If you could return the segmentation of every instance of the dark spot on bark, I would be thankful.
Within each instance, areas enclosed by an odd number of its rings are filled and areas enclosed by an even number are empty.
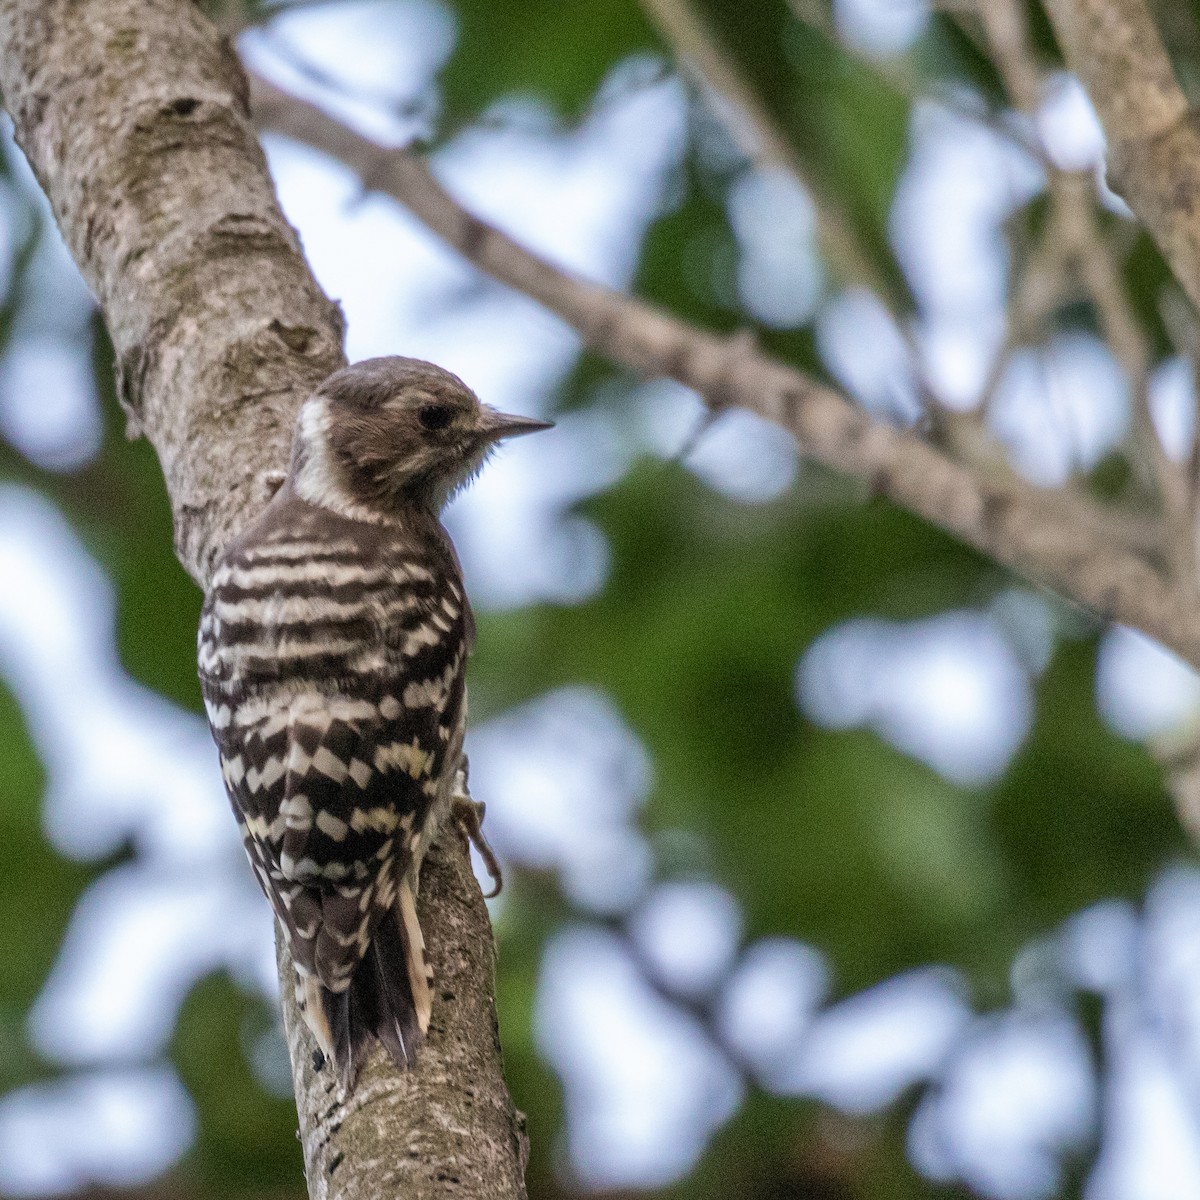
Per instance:
[[[210,232],[214,237],[222,239],[250,239],[257,242],[274,243],[279,240],[279,233],[268,220],[258,214],[248,213],[227,213],[216,221],[210,228]],[[241,249],[246,249],[243,241]]]
[[[456,998],[454,993],[450,991],[441,991],[441,999],[445,1002],[453,1002]]]
[[[456,1185],[460,1183],[460,1177],[443,1172],[438,1172],[435,1178],[437,1182],[448,1182]]]
[[[320,1049],[315,1049],[312,1055],[312,1068],[315,1073],[320,1073],[324,1068],[326,1064],[326,1060],[324,1054]]]
[[[843,434],[843,441],[848,448],[855,448],[865,439],[871,428],[871,421],[866,415],[853,410],[847,420],[845,430]]]
[[[480,255],[492,231],[486,223],[469,214],[464,214],[462,229],[460,237],[460,249],[467,258],[473,259]]]
[[[317,331],[307,326],[293,326],[287,325],[274,318],[269,325],[270,331],[274,334],[291,350],[297,353],[306,354],[318,339]]]
[[[798,406],[802,395],[797,387],[785,388],[781,393],[780,398],[783,419],[788,428],[794,430],[798,422]]]
[[[93,249],[95,238],[95,232],[96,212],[90,212],[85,219],[82,240],[83,259],[91,261],[93,255]]]
[[[344,1160],[345,1156],[343,1152],[337,1151],[331,1158],[326,1168],[326,1174],[331,1177]]]
[[[687,367],[690,356],[691,347],[689,342],[686,338],[682,338],[672,346],[663,363],[664,373],[669,376],[681,382],[687,382]],[[717,403],[715,397],[708,396],[713,403]]]
[[[116,361],[116,382],[118,399],[127,417],[127,436],[132,439],[141,435],[140,420],[145,382],[150,363],[150,357],[142,343],[136,342],[123,350]]]
[[[594,323],[588,333],[588,341],[591,345],[602,348],[609,346],[614,338],[619,328],[619,319],[614,312],[606,311],[599,320]]]
[[[200,101],[196,99],[188,97],[182,97],[174,100],[167,107],[167,111],[177,116],[185,118],[191,115],[200,105]]]
[[[34,132],[42,123],[47,105],[47,97],[40,94],[34,94],[29,99],[25,107],[24,114],[25,119],[23,123],[30,132]]]

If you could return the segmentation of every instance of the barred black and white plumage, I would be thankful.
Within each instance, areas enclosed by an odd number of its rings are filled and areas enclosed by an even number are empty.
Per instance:
[[[278,918],[295,962],[299,1005],[325,1056],[335,1062],[343,1084],[352,1083],[370,1036],[382,1042],[398,1065],[411,1065],[431,1014],[430,980],[415,904],[422,857],[450,811],[462,755],[466,707],[464,675],[474,628],[456,557],[437,515],[450,494],[473,474],[498,439],[546,426],[484,407],[459,379],[430,364],[400,357],[363,362],[333,375],[301,409],[288,478],[257,522],[228,547],[212,578],[200,624],[198,654],[202,690],[228,793],[256,876]]]

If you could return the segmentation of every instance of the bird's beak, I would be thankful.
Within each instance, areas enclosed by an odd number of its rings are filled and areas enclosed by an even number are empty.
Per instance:
[[[493,442],[552,428],[555,423],[519,415],[502,413],[488,405],[484,405],[476,427],[479,435],[484,441]]]

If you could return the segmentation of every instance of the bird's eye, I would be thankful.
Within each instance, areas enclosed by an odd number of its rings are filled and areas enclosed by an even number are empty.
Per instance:
[[[455,411],[447,405],[428,404],[421,407],[418,411],[418,418],[421,425],[425,430],[436,431],[446,428],[450,424]]]

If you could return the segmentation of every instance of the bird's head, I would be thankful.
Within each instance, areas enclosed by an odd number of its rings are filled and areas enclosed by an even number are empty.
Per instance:
[[[471,480],[499,440],[552,427],[550,422],[502,413],[484,403],[455,375],[429,362],[403,357],[382,357],[361,361],[330,376],[303,406],[298,419],[289,477],[295,491],[303,500],[354,516],[385,517],[415,503],[438,513],[452,494]]]

